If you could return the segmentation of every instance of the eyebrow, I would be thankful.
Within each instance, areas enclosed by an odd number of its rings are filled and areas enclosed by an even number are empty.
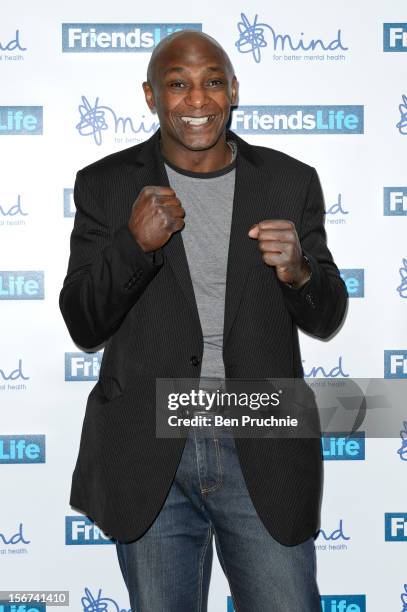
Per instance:
[[[187,72],[188,70],[181,66],[173,66],[164,70],[164,76],[168,74],[168,73],[175,72],[180,73]],[[205,68],[205,72],[221,72],[225,75],[225,69],[220,66],[209,66]]]

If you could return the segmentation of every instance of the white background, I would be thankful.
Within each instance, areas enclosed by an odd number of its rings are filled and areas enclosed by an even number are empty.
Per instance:
[[[121,609],[128,609],[128,599],[113,546],[65,546],[64,516],[75,514],[68,503],[72,472],[76,458],[86,398],[94,382],[64,382],[64,352],[79,350],[70,339],[58,307],[58,296],[67,268],[72,218],[63,217],[63,189],[73,187],[76,170],[100,158],[134,143],[116,142],[112,130],[107,131],[98,147],[91,136],[81,136],[76,128],[82,95],[114,109],[117,114],[136,118],[149,114],[141,89],[150,53],[61,53],[61,24],[75,22],[107,23],[202,22],[204,31],[218,39],[229,54],[240,83],[240,105],[356,104],[365,106],[365,133],[361,135],[262,135],[245,137],[248,141],[284,151],[317,168],[328,208],[341,194],[344,209],[348,211],[345,224],[327,224],[328,243],[339,268],[365,268],[365,297],[351,299],[345,325],[329,343],[300,335],[305,369],[321,364],[329,371],[342,355],[344,370],[353,377],[383,377],[383,350],[406,348],[405,302],[396,291],[402,258],[407,256],[405,241],[405,218],[383,216],[383,186],[406,186],[406,138],[395,127],[401,116],[398,110],[402,94],[407,94],[406,53],[383,53],[383,22],[407,22],[405,2],[304,2],[228,4],[207,0],[203,6],[188,1],[150,3],[77,1],[66,4],[21,0],[1,15],[0,42],[10,41],[19,28],[24,60],[0,63],[0,105],[36,105],[44,107],[44,136],[4,136],[0,142],[0,206],[10,207],[21,194],[22,207],[28,214],[22,227],[0,227],[1,270],[43,270],[45,274],[45,301],[2,301],[1,310],[0,370],[11,372],[22,358],[28,379],[26,391],[0,393],[0,434],[45,433],[47,462],[40,465],[0,465],[0,532],[9,537],[23,522],[27,554],[0,554],[0,589],[70,589],[71,610],[81,610],[85,586],[115,600]],[[325,488],[321,527],[332,533],[342,519],[347,537],[347,551],[318,551],[318,575],[321,594],[366,594],[368,612],[401,610],[400,595],[407,580],[407,542],[384,542],[384,512],[406,512],[406,464],[397,453],[401,440],[366,440],[366,461],[325,461]],[[270,39],[259,64],[248,54],[240,54],[235,46],[241,12],[294,37],[334,39],[341,28],[346,60],[304,62],[274,61]],[[209,605],[210,612],[225,612],[228,587],[215,555]],[[13,547],[4,545],[0,536],[0,550]]]

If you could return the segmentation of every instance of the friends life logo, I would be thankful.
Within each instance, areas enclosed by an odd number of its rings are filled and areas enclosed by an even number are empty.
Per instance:
[[[383,52],[407,52],[407,23],[383,23]]]
[[[93,594],[91,590],[86,586],[84,590],[85,594],[81,599],[82,608],[83,612],[98,611],[104,611],[131,612],[131,609],[127,609],[120,606],[113,598],[102,596],[102,589],[99,589],[96,595]]]
[[[90,354],[83,352],[65,352],[65,381],[71,382],[76,381],[97,381],[99,377],[100,368],[103,356],[103,352],[101,352]]]
[[[324,461],[328,460],[335,461],[341,460],[350,461],[365,461],[365,432],[361,431],[357,431],[352,434],[338,432],[334,435],[330,434],[322,434],[321,439],[321,443],[322,457]]]
[[[384,350],[384,379],[407,379],[407,350],[396,350]]]
[[[22,391],[27,391],[27,386],[25,382],[22,382],[30,379],[30,377],[25,375],[23,371],[23,365],[21,357],[18,361],[18,366],[12,369],[6,369],[2,366],[0,369],[0,391],[7,391],[11,392]]]
[[[339,595],[321,595],[321,612],[366,612],[366,595],[362,594],[354,594],[350,595],[341,594]]]
[[[22,41],[22,36],[20,36],[20,32],[18,28],[13,35],[9,36],[0,38],[0,61],[4,62],[8,62],[23,61],[25,58],[25,51],[27,51],[27,47],[25,47]]]
[[[347,220],[346,217],[349,213],[349,211],[345,210],[345,207],[342,201],[342,194],[338,193],[337,199],[334,203],[330,203],[325,212],[325,219],[326,223],[331,224],[339,225],[346,224]]]
[[[400,432],[401,443],[401,447],[397,450],[398,455],[399,455],[401,460],[403,461],[407,461],[407,421],[403,421],[403,428]]]
[[[152,117],[148,119],[143,113],[138,117],[122,115],[115,111],[112,107],[100,104],[98,96],[91,102],[86,96],[82,96],[81,103],[78,107],[79,122],[75,126],[80,136],[89,137],[94,144],[101,146],[105,136],[109,135],[115,144],[135,144],[143,141],[154,133],[159,128],[159,121],[153,121]]]
[[[0,300],[44,300],[44,271],[0,271]]]
[[[397,287],[397,291],[400,297],[403,298],[407,298],[407,258],[403,258],[401,267],[399,269],[400,280],[400,284]]]
[[[45,463],[45,434],[27,434],[25,435],[0,435],[0,464],[11,464],[34,463]]]
[[[342,595],[321,595],[320,599],[321,605],[321,612],[366,612],[366,596],[361,594],[352,595],[344,594]],[[227,612],[235,612],[235,609],[233,605],[233,601],[231,596],[227,596]]]
[[[407,216],[407,187],[384,187],[383,196],[384,216]]]
[[[23,604],[19,603],[19,604],[10,603],[6,601],[0,601],[0,612],[46,612],[46,604],[38,603]]]
[[[321,451],[323,460],[365,460],[365,432],[361,431],[357,431],[352,434],[338,432],[334,435],[330,434],[323,434],[321,437]],[[321,386],[324,384],[322,379],[334,379],[349,378],[350,374],[345,369],[343,363],[343,357],[339,355],[338,363],[331,367],[329,366],[315,365],[310,368],[303,367],[304,377],[311,388],[315,386]],[[306,360],[302,360],[303,365]],[[337,383],[341,384],[340,379]]]
[[[10,533],[0,529],[0,555],[4,555],[11,554],[11,555],[26,554],[30,551],[26,546],[32,542],[27,539],[23,532],[23,523],[20,523],[17,531],[13,533]]]
[[[399,542],[407,542],[407,513],[399,513],[385,513],[384,517],[385,521],[385,541],[392,542],[396,541]]]
[[[307,135],[314,134],[329,134],[348,135],[364,133],[364,105],[273,105],[264,106],[247,105],[237,107],[231,111],[231,130],[239,134],[259,135],[264,134],[282,135],[297,134]]]
[[[0,106],[0,135],[42,135],[43,131],[43,106]]]
[[[343,524],[343,519],[340,519],[339,526],[332,531],[328,531],[322,528],[319,530],[315,539],[317,544],[315,546],[318,551],[342,551],[348,549],[348,544],[345,543],[351,539],[350,536],[346,535],[345,530]]]
[[[23,208],[22,199],[20,194],[17,194],[16,198],[14,202],[5,202],[0,200],[0,227],[14,227],[19,226],[26,225],[25,217],[27,217],[29,213],[24,211]]]
[[[308,64],[320,61],[334,62],[346,60],[346,52],[350,49],[342,42],[342,30],[338,28],[333,36],[323,38],[319,36],[311,37],[303,31],[295,34],[279,31],[269,23],[260,22],[257,14],[251,19],[242,12],[237,26],[239,36],[235,43],[236,48],[240,53],[249,54],[256,63],[260,63],[262,51],[269,48],[272,59],[277,62],[301,62]]]
[[[107,535],[94,523],[86,517],[80,516],[65,516],[65,545],[99,545],[114,544],[115,540],[108,535]]]
[[[75,215],[76,208],[75,208],[73,195],[75,191],[71,188],[64,188],[63,193],[63,210],[65,218],[73,218]]]
[[[364,275],[364,269],[340,269],[340,275],[346,286],[347,291],[349,298],[362,298],[366,296],[364,290],[365,286]]]
[[[202,23],[129,23],[125,24],[115,23],[62,23],[62,53],[120,53],[151,52],[163,38],[176,31],[191,29],[202,31]]]

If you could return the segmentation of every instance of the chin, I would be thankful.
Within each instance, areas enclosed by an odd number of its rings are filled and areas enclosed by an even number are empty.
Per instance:
[[[221,134],[216,134],[215,136],[211,136],[201,137],[197,136],[188,138],[181,138],[180,140],[184,147],[192,151],[200,151],[207,150],[215,146],[218,141]]]

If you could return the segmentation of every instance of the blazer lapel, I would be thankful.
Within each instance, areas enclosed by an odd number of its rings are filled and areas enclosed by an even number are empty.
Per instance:
[[[268,217],[267,212],[270,208],[270,204],[266,181],[262,171],[263,160],[249,144],[229,130],[226,138],[235,140],[238,146],[234,196],[228,252],[224,317],[223,346],[225,346],[237,312],[249,271],[255,265],[261,263],[257,241],[247,236],[250,226]],[[202,335],[202,329],[182,236],[182,231],[174,233],[162,249],[169,264],[188,302],[196,322]],[[139,186],[151,185],[170,186],[159,147],[160,129],[141,147],[137,160],[142,167],[137,168],[137,182]]]
[[[248,231],[252,225],[266,218],[266,209],[268,202],[264,177],[261,172],[262,160],[251,146],[232,132],[228,131],[227,138],[237,141],[238,149],[233,207],[228,254],[223,337],[223,347],[225,347],[231,329],[241,300],[248,274],[254,265],[261,263],[257,241],[248,236]]]
[[[171,267],[172,271],[182,290],[188,302],[197,325],[198,325],[202,336],[202,330],[195,296],[181,231],[177,231],[172,235],[168,241],[162,248],[165,257]],[[143,168],[138,168],[137,173],[137,182],[142,185],[170,186],[162,157],[160,153],[159,141],[160,129],[147,141],[139,157],[139,161],[143,164]]]

